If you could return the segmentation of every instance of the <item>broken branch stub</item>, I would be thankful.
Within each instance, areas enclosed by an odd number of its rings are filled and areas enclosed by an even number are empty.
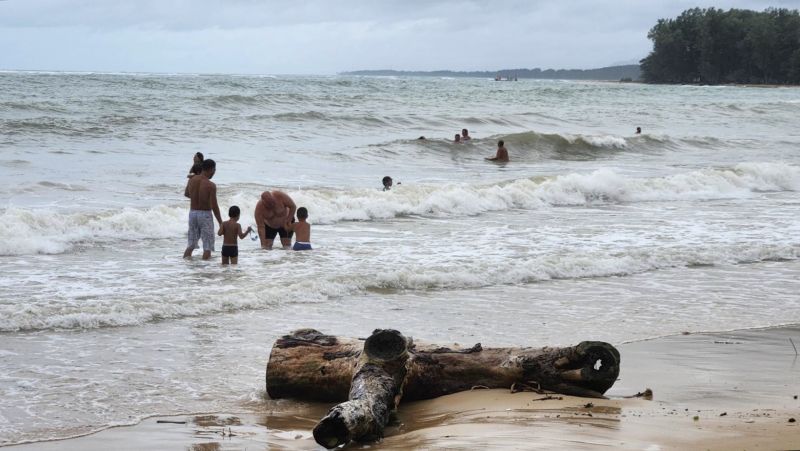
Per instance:
[[[347,401],[334,406],[313,430],[314,439],[321,445],[330,449],[352,441],[365,441],[381,438],[385,427],[389,421],[390,415],[396,408],[402,396],[402,388],[406,375],[406,367],[408,360],[408,340],[396,330],[376,330],[365,342],[352,382]]]

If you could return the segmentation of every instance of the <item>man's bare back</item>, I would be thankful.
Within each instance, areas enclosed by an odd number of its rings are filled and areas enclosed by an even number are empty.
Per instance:
[[[193,177],[188,181],[185,192],[185,196],[190,198],[190,209],[195,210],[212,210],[216,203],[216,185],[212,182],[202,173]]]
[[[504,147],[500,147],[502,148],[497,149],[497,153],[494,159],[494,161],[503,162],[508,162],[509,160],[508,152],[506,148]]]
[[[194,176],[187,182],[184,195],[190,199],[189,227],[187,248],[184,253],[184,258],[190,258],[196,246],[199,239],[203,239],[203,259],[209,259],[211,252],[214,248],[214,224],[211,212],[216,218],[221,227],[222,221],[216,195],[216,185],[210,181],[216,171],[216,164],[213,160],[209,159],[203,162],[202,173]]]
[[[508,152],[504,145],[504,140],[498,141],[498,146],[497,151],[494,157],[490,157],[484,158],[489,161],[500,162],[508,162],[509,160]]]

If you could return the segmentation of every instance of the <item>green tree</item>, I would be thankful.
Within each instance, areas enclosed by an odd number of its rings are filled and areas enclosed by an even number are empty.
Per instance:
[[[660,19],[647,35],[653,43],[653,51],[640,62],[644,81],[658,83],[800,83],[800,55],[800,13],[796,10],[770,8],[762,12],[737,9],[724,10],[713,8],[694,8],[685,11],[675,19]]]

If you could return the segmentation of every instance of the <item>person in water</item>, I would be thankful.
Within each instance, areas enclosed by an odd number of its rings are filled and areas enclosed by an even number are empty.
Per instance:
[[[276,190],[270,191],[264,191],[256,205],[255,210],[255,220],[258,231],[257,233],[260,238],[262,249],[272,250],[275,235],[279,235],[281,244],[284,249],[288,249],[291,244],[292,232],[285,229],[285,224],[294,222],[294,218],[296,206],[293,200],[286,193]]]
[[[454,143],[460,143],[461,141],[461,135],[459,134],[455,134],[454,137]]]
[[[215,160],[208,159],[203,161],[201,173],[189,179],[184,194],[190,201],[188,244],[183,256],[185,258],[191,258],[193,250],[197,248],[198,240],[203,239],[203,259],[208,260],[214,248],[214,216],[220,225],[223,223],[217,201],[217,189],[215,184],[210,181],[216,170]]]
[[[640,135],[642,131],[641,127],[636,127],[636,131],[635,134]]]
[[[238,243],[237,239],[243,239],[252,232],[252,228],[248,227],[246,231],[242,232],[241,226],[238,222],[240,215],[240,208],[236,206],[229,207],[229,220],[223,222],[218,233],[219,236],[224,236],[222,248],[221,252],[223,265],[231,264],[236,265],[238,262]]]
[[[188,174],[186,178],[190,178],[196,175],[199,175],[202,171],[202,164],[204,160],[204,156],[201,152],[197,152],[193,158],[193,165]]]
[[[484,158],[489,161],[502,162],[509,162],[508,150],[504,146],[504,140],[499,140],[497,144],[497,149],[495,157],[490,157]]]
[[[461,132],[461,141],[466,141],[471,140],[471,137],[469,135],[468,129],[464,128]]]
[[[310,225],[306,220],[308,217],[308,210],[304,207],[299,207],[296,212],[298,222],[292,223],[288,223],[284,225],[284,229],[294,232],[295,236],[295,242],[292,248],[295,251],[312,250],[310,242]]]

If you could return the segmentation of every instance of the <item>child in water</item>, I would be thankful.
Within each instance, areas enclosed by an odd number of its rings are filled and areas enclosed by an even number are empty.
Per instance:
[[[240,210],[238,206],[233,206],[229,208],[229,220],[223,222],[218,233],[219,236],[224,236],[221,255],[222,255],[222,265],[232,264],[235,265],[238,263],[238,243],[237,239],[244,239],[248,234],[252,232],[252,227],[248,227],[243,234],[241,226],[238,222],[240,215]]]
[[[295,235],[295,240],[296,240],[292,249],[295,251],[308,250],[312,250],[310,242],[310,224],[306,220],[308,217],[308,210],[304,207],[297,208],[296,215],[299,222],[286,224],[284,227],[287,231],[293,231]]]
[[[190,178],[201,173],[202,171],[202,162],[204,161],[204,157],[201,152],[197,152],[193,158],[193,165],[187,177]]]

